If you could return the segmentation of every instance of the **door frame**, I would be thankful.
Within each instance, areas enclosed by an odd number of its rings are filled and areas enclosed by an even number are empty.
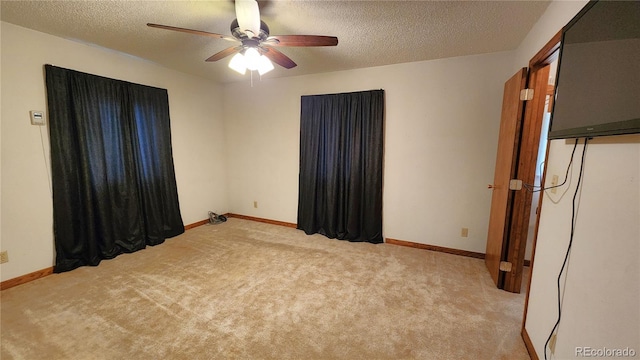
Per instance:
[[[532,240],[532,254],[530,264],[530,270],[531,276],[528,281],[524,307],[521,334],[527,349],[532,359],[537,360],[538,356],[525,328],[531,284],[533,277],[533,271],[535,264],[535,253],[541,213],[544,196],[541,194],[538,205],[538,210],[534,230],[534,236]],[[559,30],[545,45],[545,46],[534,55],[529,62],[530,73],[535,73],[539,70],[548,66],[553,62],[558,59],[560,46],[562,39],[562,30]],[[546,145],[547,149],[545,156],[545,160],[541,176],[541,184],[545,184],[547,159],[549,155],[549,140]],[[534,92],[534,98],[539,97],[544,101],[547,91]],[[531,114],[541,119],[544,113]]]

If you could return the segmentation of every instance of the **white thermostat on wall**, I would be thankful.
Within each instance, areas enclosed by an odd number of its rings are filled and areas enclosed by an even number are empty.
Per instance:
[[[30,111],[31,123],[33,125],[45,125],[45,121],[44,114],[42,111],[32,111],[34,110]]]

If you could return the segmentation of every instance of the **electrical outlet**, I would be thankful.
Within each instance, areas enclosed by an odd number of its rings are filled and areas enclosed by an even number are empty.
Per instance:
[[[30,111],[31,124],[34,125],[45,125],[44,113],[41,111],[32,111],[34,110]]]
[[[551,354],[554,354],[555,352],[556,342],[557,338],[555,332],[551,337],[549,343],[549,347]]]
[[[467,228],[462,228],[461,231],[461,237],[468,237],[469,229]]]
[[[1,251],[0,254],[0,264],[3,263],[7,263],[9,260],[8,256],[8,252],[6,251]]]
[[[258,202],[256,201],[253,202],[253,207],[256,208],[258,208]]]
[[[551,193],[556,193],[557,189],[558,188],[554,187],[558,185],[559,178],[558,175],[553,175],[552,178],[551,182],[551,186],[552,188],[550,189]]]

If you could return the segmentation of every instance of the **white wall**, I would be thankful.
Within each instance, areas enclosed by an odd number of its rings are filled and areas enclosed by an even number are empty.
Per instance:
[[[227,211],[225,167],[224,124],[222,120],[221,88],[214,83],[170,70],[142,60],[107,50],[63,39],[2,22],[1,27],[1,99],[2,103],[1,118],[1,197],[1,249],[8,251],[10,262],[1,265],[1,279],[6,280],[52,266],[54,262],[52,222],[52,204],[48,177],[49,151],[47,128],[30,125],[29,110],[46,110],[43,65],[47,63],[89,73],[168,89],[172,130],[173,151],[180,205],[184,223],[189,224],[208,218],[207,210]]]
[[[563,299],[562,306],[563,314],[558,333],[555,354],[552,358],[561,359],[575,358],[575,347],[610,348],[631,348],[640,353],[640,242],[640,135],[595,138],[588,147],[582,188],[579,194],[579,204],[574,241],[566,278],[562,278]],[[569,240],[572,199],[577,181],[581,145],[579,145],[570,183],[555,194],[545,194],[541,210],[541,220],[537,240],[525,328],[533,343],[538,357],[544,358],[544,344],[557,318],[556,281]],[[585,5],[586,1],[570,2],[557,1],[552,3],[517,51],[514,68],[525,66],[531,57]],[[547,187],[553,175],[563,178],[573,147],[573,141],[555,140],[551,142],[547,170]]]
[[[567,266],[567,277],[562,279],[563,299],[563,317],[557,334],[556,359],[574,358],[576,347],[635,348],[640,355],[640,274],[639,270],[640,246],[640,135],[593,139],[588,145],[583,179],[571,256]],[[539,234],[537,242],[526,327],[539,355],[543,356],[543,345],[557,317],[556,280],[569,242],[570,232],[572,199],[577,182],[582,145],[579,145],[573,167],[570,185],[554,194],[548,193],[543,201]],[[551,142],[548,175],[558,175],[563,178],[573,147],[573,141],[556,140]]]
[[[228,172],[230,212],[295,223],[297,219],[300,97],[304,95],[384,89],[386,97],[386,116],[383,225],[385,237],[485,253],[491,195],[486,185],[493,182],[503,85],[511,74],[509,69],[513,61],[511,52],[443,59],[280,79],[267,79],[250,86],[249,81],[225,85],[224,100],[229,160]],[[461,227],[469,227],[469,238],[461,238]],[[258,201],[258,208],[253,207],[253,201]]]

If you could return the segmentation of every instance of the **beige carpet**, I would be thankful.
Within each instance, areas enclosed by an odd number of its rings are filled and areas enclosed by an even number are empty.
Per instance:
[[[83,267],[68,273],[53,275],[1,292],[1,360],[19,359],[419,359],[529,359],[520,334],[524,296],[496,290],[482,260],[386,244],[376,245],[331,240],[319,235],[307,236],[300,230],[231,218],[225,224],[200,226],[157,246],[102,262],[98,267]]]

